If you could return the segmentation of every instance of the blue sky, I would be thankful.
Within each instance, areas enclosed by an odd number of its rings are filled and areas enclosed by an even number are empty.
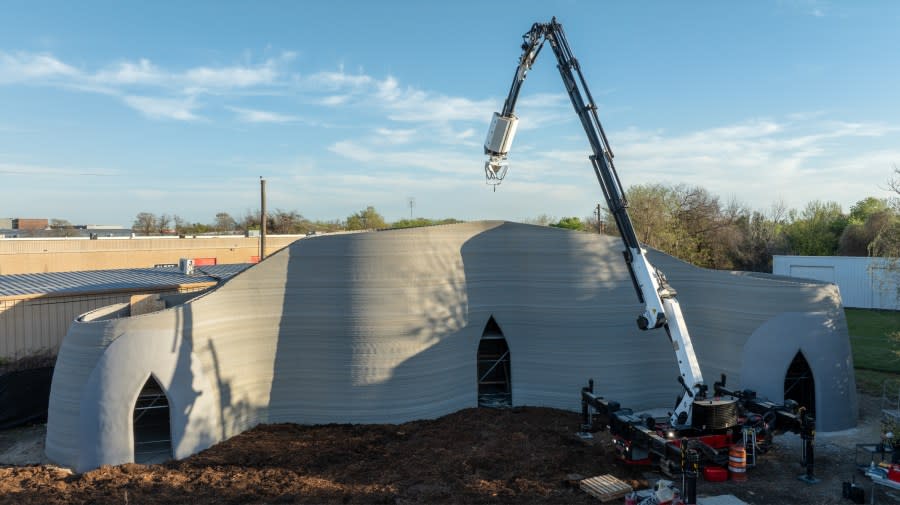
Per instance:
[[[5,2],[0,20],[0,216],[64,218],[76,223],[130,225],[138,211],[177,214],[191,221],[210,222],[219,210],[238,216],[258,206],[258,178],[266,176],[270,208],[297,210],[310,219],[341,219],[371,204],[390,221],[409,216],[408,197],[415,197],[415,216],[521,220],[541,215],[586,217],[602,197],[587,158],[590,150],[564,91],[551,54],[543,52],[523,87],[519,105],[520,129],[510,156],[511,172],[495,194],[484,184],[482,144],[492,113],[502,106],[520,54],[520,37],[535,22],[558,16],[593,92],[625,186],[646,183],[701,185],[726,201],[733,198],[754,209],[767,210],[778,200],[795,209],[815,199],[838,201],[845,209],[866,196],[888,197],[884,185],[900,158],[900,3],[799,1],[727,2],[612,2],[574,1],[452,2]]]

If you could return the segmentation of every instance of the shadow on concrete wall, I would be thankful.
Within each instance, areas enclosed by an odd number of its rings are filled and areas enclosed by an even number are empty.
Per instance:
[[[215,342],[211,339],[195,340],[195,326],[193,304],[186,303],[176,308],[176,326],[170,349],[176,356],[176,362],[169,388],[166,392],[170,402],[170,420],[174,456],[182,457],[195,453],[229,437],[233,434],[252,427],[252,420],[258,417],[258,408],[253,406],[244,398],[234,398],[232,381],[223,377],[222,368]],[[200,360],[205,355],[212,366],[205,371]]]
[[[610,282],[621,282],[619,270],[601,259],[608,251],[595,251],[581,234],[562,230],[555,233],[528,225],[503,223],[473,236],[461,246],[460,255],[420,252],[415,265],[402,265],[402,258],[379,262],[380,276],[365,263],[371,241],[403,239],[399,236],[334,237],[328,242],[306,241],[291,248],[287,275],[289,280],[282,313],[270,400],[270,422],[394,422],[435,417],[478,404],[477,364],[478,348],[485,325],[492,314],[502,324],[511,354],[517,356],[512,379],[516,404],[546,404],[578,409],[578,390],[590,376],[614,376],[598,368],[592,341],[583,339],[584,333],[603,333],[599,328],[578,329],[583,342],[573,345],[564,326],[543,320],[547,312],[554,313],[554,321],[573,321],[600,304]],[[390,286],[392,271],[406,282],[420,281],[420,285]],[[407,356],[392,366],[383,355],[394,352]],[[393,310],[399,321],[413,321],[407,326],[393,326],[387,319]],[[316,305],[303,320],[296,309],[306,304]],[[393,327],[400,328],[397,335],[382,334]],[[416,317],[408,318],[402,304]],[[428,275],[439,283],[430,286]],[[422,270],[410,274],[409,267]],[[626,307],[637,307],[636,299]],[[625,324],[633,324],[630,315]]]

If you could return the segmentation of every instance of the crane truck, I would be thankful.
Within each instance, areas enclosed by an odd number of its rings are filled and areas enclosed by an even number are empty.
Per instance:
[[[629,464],[658,464],[665,470],[673,470],[679,460],[683,469],[689,451],[701,460],[721,465],[728,461],[728,449],[736,444],[744,444],[755,459],[756,452],[766,450],[773,434],[788,431],[800,433],[804,441],[803,457],[806,468],[805,480],[814,481],[813,458],[814,418],[792,401],[779,405],[758,397],[754,391],[726,389],[724,373],[711,391],[705,383],[675,291],[669,284],[664,274],[652,265],[636,235],[628,210],[628,203],[613,161],[614,156],[599,118],[596,105],[560,23],[554,18],[548,23],[535,23],[523,36],[522,51],[510,89],[501,111],[494,113],[484,144],[486,181],[496,189],[509,171],[508,154],[519,123],[515,109],[522,85],[544,45],[548,43],[557,60],[557,67],[570,100],[587,136],[592,152],[589,157],[609,211],[617,227],[625,248],[623,254],[632,283],[643,309],[637,317],[637,326],[642,330],[662,329],[673,346],[679,370],[678,382],[681,386],[674,410],[665,419],[638,414],[594,393],[593,379],[581,391],[583,433],[609,428],[620,459]]]

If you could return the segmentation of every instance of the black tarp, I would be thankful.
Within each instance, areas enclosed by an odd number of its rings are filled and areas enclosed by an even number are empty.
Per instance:
[[[31,423],[38,423],[46,421],[47,416],[53,367],[42,367],[15,371],[0,375],[0,429],[7,429]]]

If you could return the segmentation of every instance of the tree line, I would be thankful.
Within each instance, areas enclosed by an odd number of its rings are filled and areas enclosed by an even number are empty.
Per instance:
[[[455,219],[430,219],[426,218],[404,219],[389,223],[372,206],[368,207],[348,216],[343,220],[324,221],[307,219],[297,211],[277,209],[266,216],[266,229],[269,234],[305,234],[313,232],[327,232],[395,228],[403,228],[462,222]],[[188,222],[176,214],[141,212],[137,214],[132,226],[132,232],[141,235],[174,235],[183,236],[205,234],[241,234],[261,229],[260,211],[247,211],[236,219],[226,212],[218,212],[210,223]]]
[[[900,199],[862,198],[845,213],[838,203],[815,200],[800,209],[787,209],[783,203],[775,203],[766,211],[753,210],[735,200],[725,202],[701,186],[645,184],[630,187],[626,192],[629,213],[639,240],[646,245],[698,266],[715,269],[772,272],[772,255],[845,256],[869,256],[900,257]],[[389,223],[370,205],[342,220],[311,221],[296,211],[277,210],[267,215],[267,232],[277,234],[301,234],[316,232],[414,227],[462,222],[455,219],[403,219]],[[143,235],[166,234],[191,235],[206,233],[243,233],[261,228],[259,211],[248,211],[237,220],[225,212],[218,212],[211,223],[188,223],[176,215],[139,213],[134,222],[133,231]],[[526,221],[534,224],[617,235],[618,231],[608,210],[598,208],[598,212],[585,218],[565,217],[558,219],[545,215]],[[900,196],[900,169],[895,168],[887,187]]]
[[[788,209],[781,203],[773,204],[767,212],[753,210],[734,201],[725,203],[702,187],[679,185],[648,184],[630,187],[626,192],[629,213],[639,242],[698,266],[715,269],[772,272],[772,255],[843,256],[879,256],[896,257],[900,251],[900,203],[895,199],[865,198],[855,203],[846,214],[836,202],[812,201],[801,210]],[[617,235],[618,231],[608,210],[600,214],[584,218],[566,217],[554,222],[544,217],[537,220],[538,224]]]

